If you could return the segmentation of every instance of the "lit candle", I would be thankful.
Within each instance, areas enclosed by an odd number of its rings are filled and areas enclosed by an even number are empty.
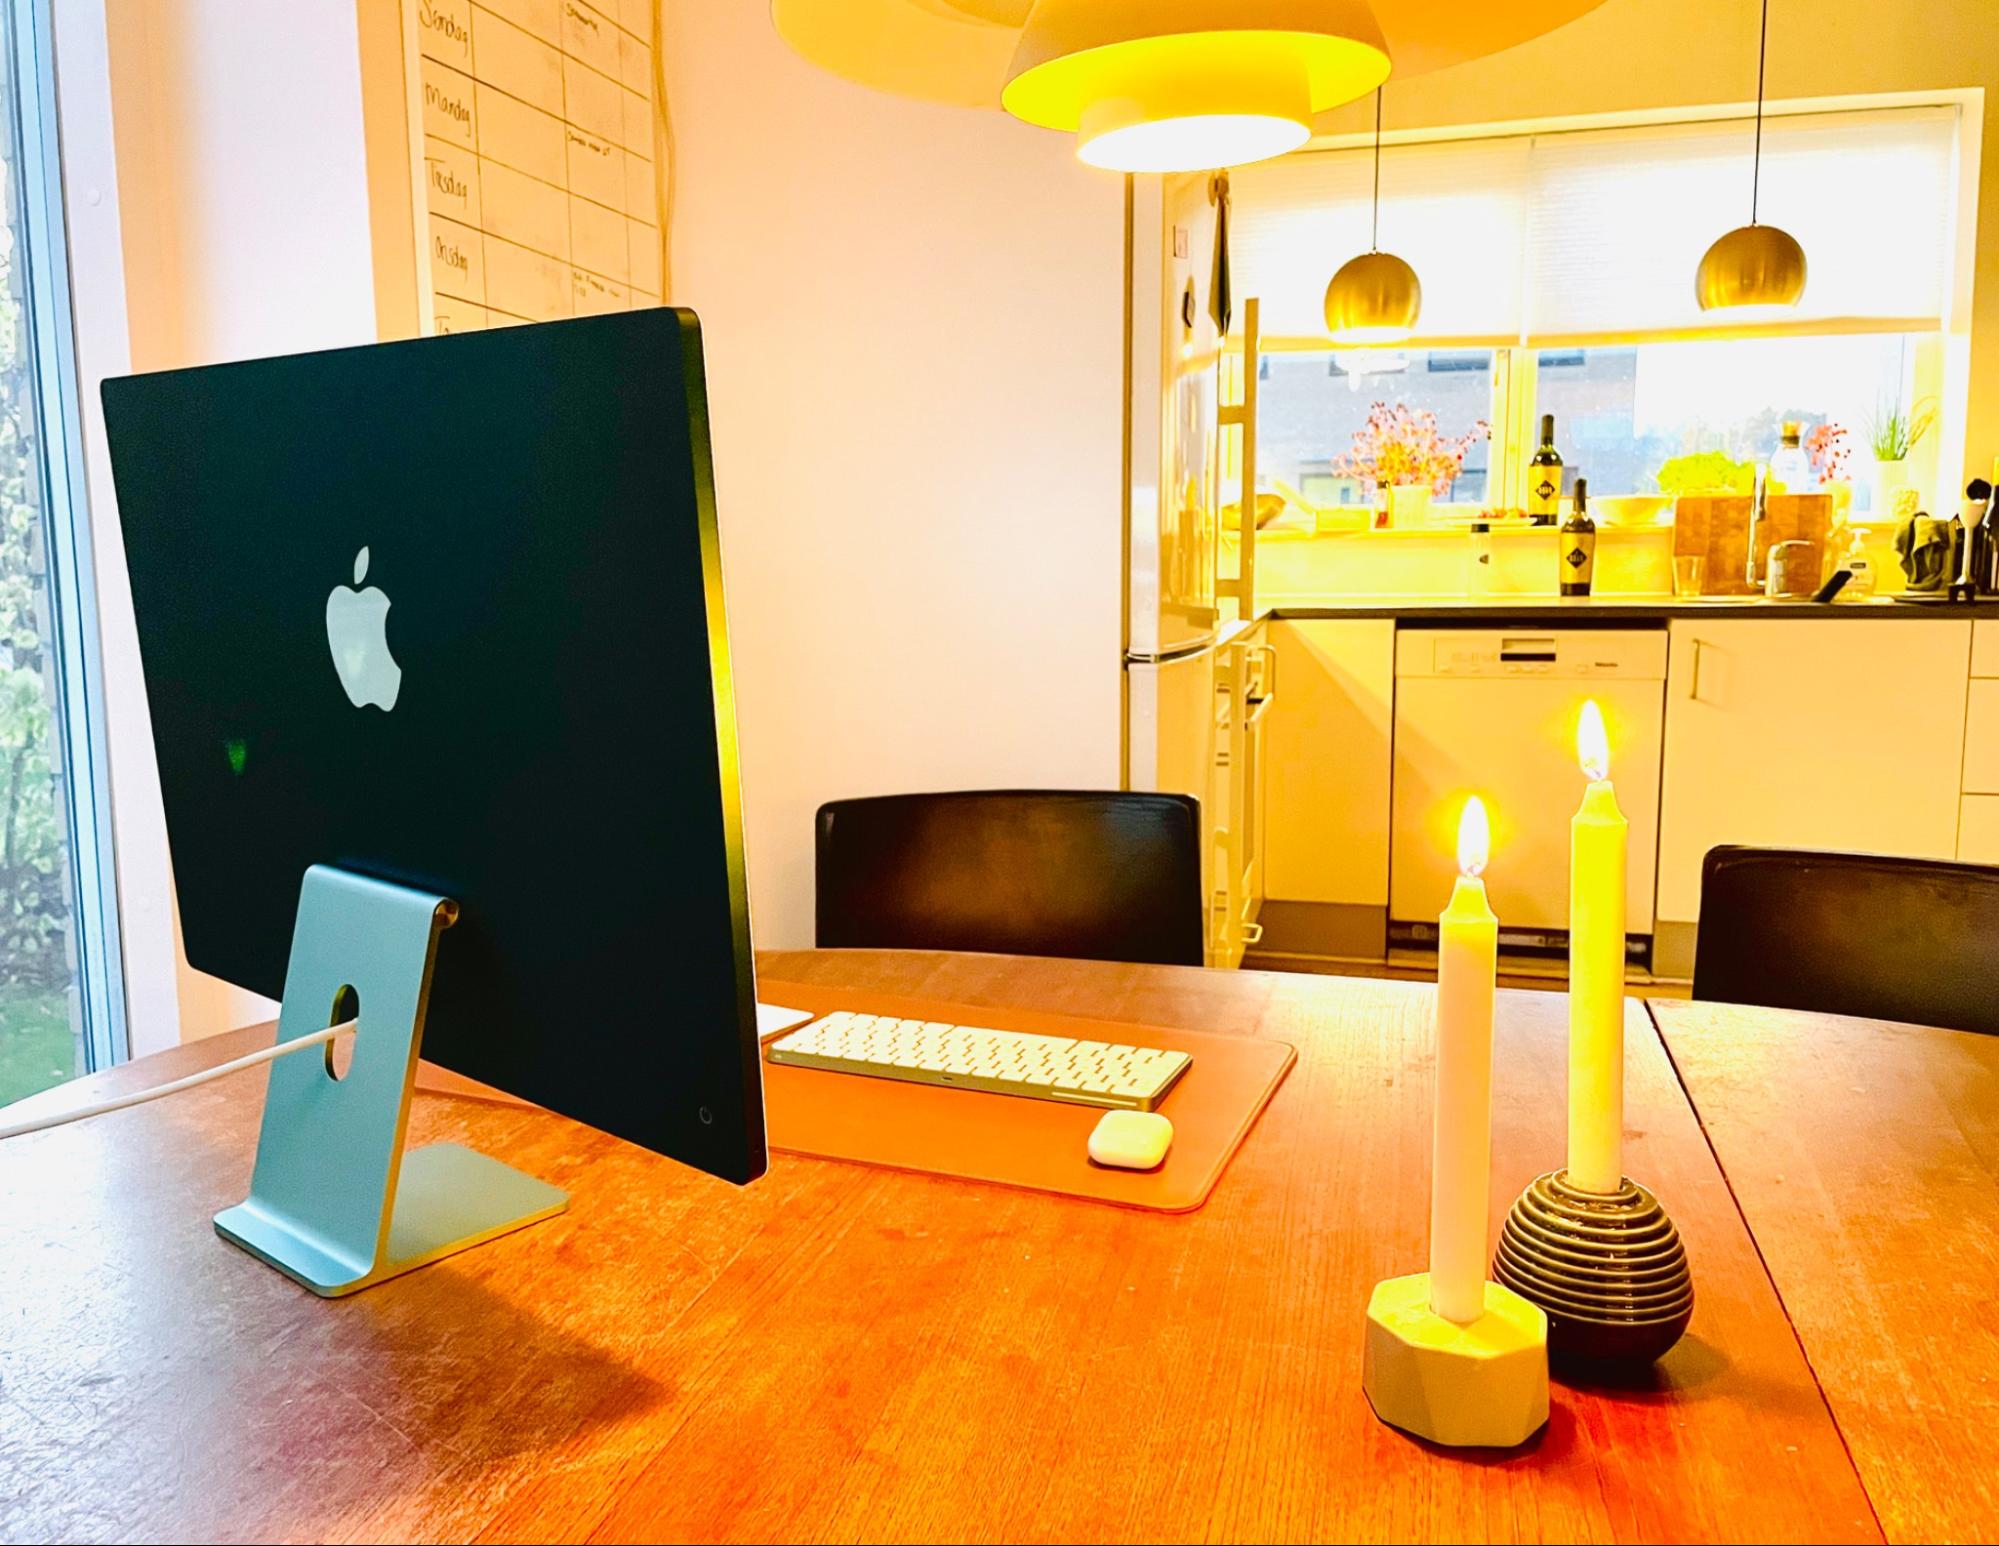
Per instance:
[[[1492,1040],[1498,928],[1481,876],[1489,853],[1489,828],[1483,803],[1474,796],[1466,802],[1459,830],[1459,878],[1440,920],[1438,954],[1436,1089],[1430,1244],[1430,1306],[1439,1316],[1467,1326],[1484,1314],[1490,1154]]]
[[[1626,898],[1628,823],[1618,806],[1609,775],[1608,739],[1600,709],[1594,700],[1584,704],[1578,727],[1577,753],[1589,785],[1573,822],[1570,894],[1570,938],[1569,1181],[1580,1189],[1604,1195],[1617,1193],[1622,1184]]]

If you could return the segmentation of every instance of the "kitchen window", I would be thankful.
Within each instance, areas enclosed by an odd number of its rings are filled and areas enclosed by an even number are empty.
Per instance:
[[[1598,496],[1652,495],[1662,492],[1661,477],[1677,459],[1716,451],[1738,462],[1764,462],[1777,447],[1784,422],[1798,422],[1807,435],[1824,425],[1844,430],[1845,472],[1856,480],[1855,516],[1874,514],[1864,468],[1870,424],[1888,406],[1917,402],[1929,350],[1924,335],[1861,334],[1648,343],[1540,353],[1533,363],[1535,413],[1554,415],[1567,492],[1580,472]]]
[[[1701,314],[1692,278],[1705,244],[1747,215],[1751,126],[1745,117],[1398,143],[1392,128],[1383,160],[1380,244],[1413,264],[1425,288],[1419,335],[1397,350],[1330,351],[1320,315],[1325,285],[1341,257],[1367,249],[1371,230],[1372,152],[1363,148],[1304,152],[1233,172],[1233,290],[1261,302],[1258,483],[1274,493],[1280,480],[1314,507],[1366,501],[1366,493],[1332,468],[1374,402],[1431,410],[1446,437],[1489,423],[1492,439],[1475,442],[1447,502],[1505,508],[1524,504],[1524,470],[1543,413],[1554,413],[1569,485],[1580,471],[1598,495],[1658,496],[1668,462],[1696,452],[1767,461],[1785,420],[1844,428],[1858,517],[1868,516],[1868,424],[1885,409],[1914,410],[1963,390],[1950,376],[1948,334],[1962,298],[1957,282],[1960,109],[1950,104],[1773,115],[1765,129],[1761,216],[1798,236],[1810,258],[1811,278],[1802,306],[1774,317]],[[1909,466],[1922,484],[1961,461],[1962,426],[1945,413]],[[1892,210],[1876,194],[1893,188]]]
[[[1364,359],[1331,350],[1266,356],[1260,385],[1258,428],[1259,482],[1278,492],[1288,487],[1311,507],[1369,503],[1357,480],[1339,475],[1336,457],[1349,448],[1377,400],[1432,412],[1444,436],[1473,436],[1459,476],[1444,499],[1478,504],[1487,500],[1490,442],[1482,427],[1490,417],[1493,389],[1492,350],[1365,351]]]
[[[118,1060],[126,1049],[95,610],[56,126],[50,0],[0,0],[0,324],[0,1105]]]

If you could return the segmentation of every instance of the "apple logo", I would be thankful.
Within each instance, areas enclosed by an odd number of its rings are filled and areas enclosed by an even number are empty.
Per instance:
[[[403,671],[391,653],[386,636],[386,617],[392,602],[378,586],[361,589],[337,585],[329,595],[326,605],[326,626],[329,645],[343,689],[356,708],[373,703],[385,712],[393,709],[400,690]],[[361,586],[369,566],[369,548],[361,548],[354,562],[354,587]]]

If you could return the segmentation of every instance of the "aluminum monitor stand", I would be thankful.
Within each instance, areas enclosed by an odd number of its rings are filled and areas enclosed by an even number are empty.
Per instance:
[[[567,1193],[456,1143],[403,1150],[438,937],[456,919],[457,905],[449,899],[317,864],[303,880],[277,1035],[280,1043],[328,1027],[350,987],[359,1000],[351,1066],[336,1078],[331,1049],[281,1058],[272,1067],[249,1198],[215,1216],[217,1233],[323,1297],[340,1297],[559,1213],[567,1206]]]

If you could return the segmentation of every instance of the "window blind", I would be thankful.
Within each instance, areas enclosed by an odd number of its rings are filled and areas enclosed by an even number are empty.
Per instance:
[[[1522,137],[1383,147],[1380,246],[1413,264],[1423,288],[1422,335],[1427,340],[1499,346],[1517,341],[1523,322],[1523,221],[1531,142]],[[1324,292],[1337,267],[1370,247],[1373,151],[1305,153],[1232,171],[1231,257],[1236,295],[1261,297],[1265,334],[1310,337],[1324,335]]]
[[[1745,319],[1701,313],[1692,294],[1695,269],[1709,242],[1749,219],[1754,121],[1740,119],[1385,147],[1382,162],[1381,246],[1413,263],[1425,289],[1418,341],[1430,344],[1558,343],[1682,336],[1741,326]],[[1957,108],[1945,106],[1770,117],[1765,121],[1760,218],[1793,233],[1806,249],[1811,273],[1802,305],[1760,323],[1790,331],[1819,324],[1827,331],[1940,326],[1948,308],[1955,231]],[[1238,295],[1262,297],[1265,333],[1281,339],[1323,336],[1323,289],[1341,262],[1369,247],[1372,148],[1295,155],[1235,172],[1233,255]]]

